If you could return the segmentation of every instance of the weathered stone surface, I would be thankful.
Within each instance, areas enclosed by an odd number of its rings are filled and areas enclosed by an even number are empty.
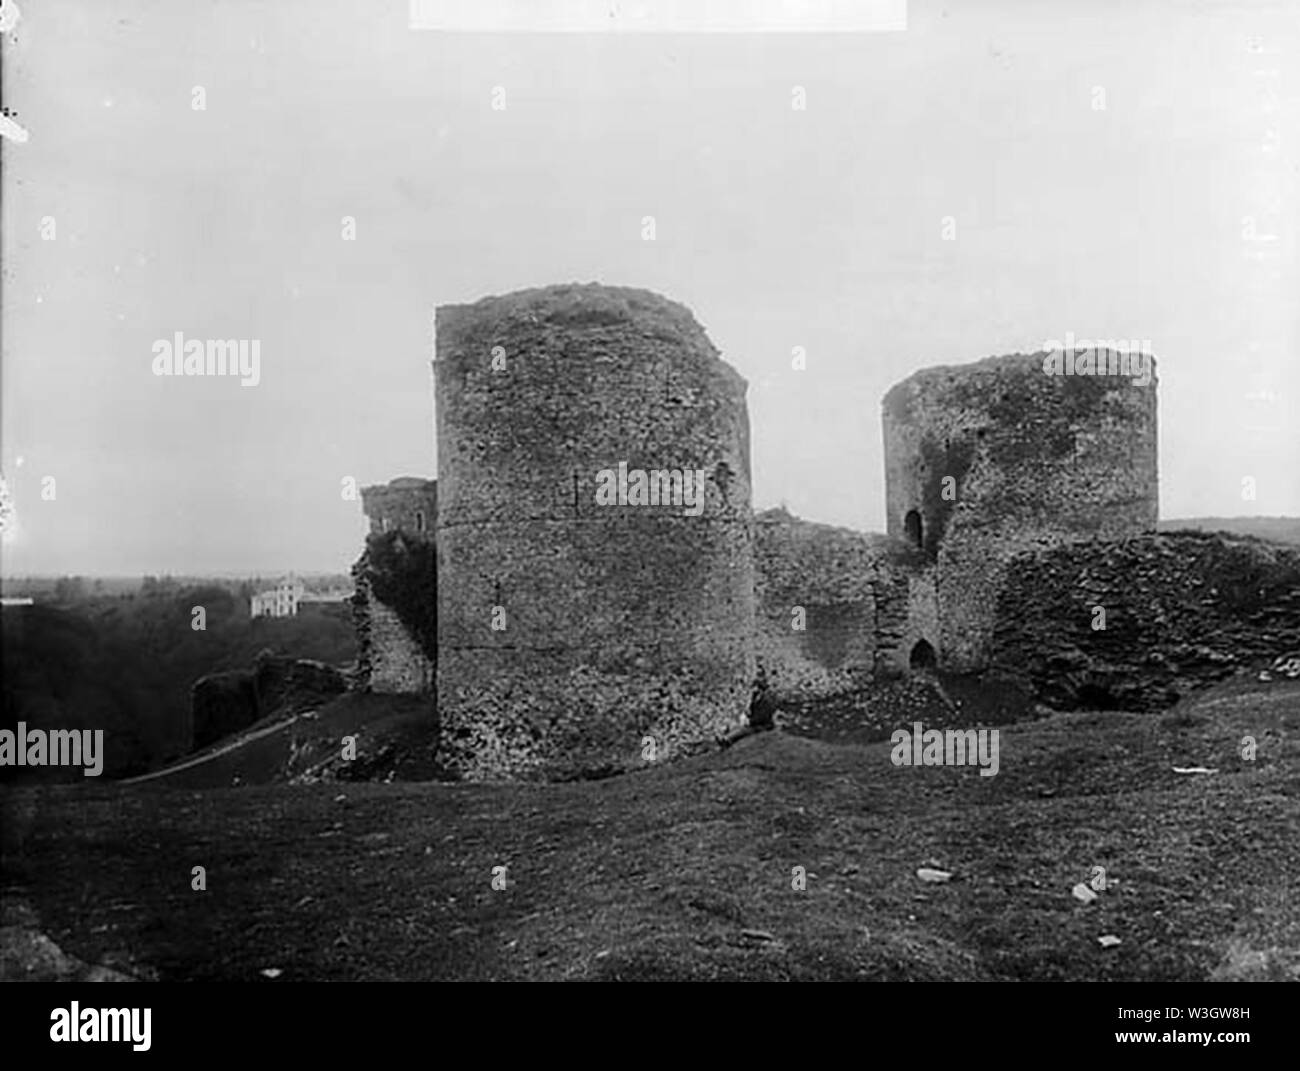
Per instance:
[[[354,580],[353,617],[358,639],[358,656],[353,685],[360,690],[391,694],[417,694],[433,692],[436,662],[430,649],[436,644],[434,620],[437,608],[432,605],[414,608],[423,616],[425,637],[421,636],[416,621],[404,621],[399,610],[381,599],[374,588],[381,579],[371,558],[371,537],[367,549],[351,570]],[[391,578],[390,583],[409,605],[411,593],[430,592],[431,585],[415,583],[419,578],[408,574]],[[425,556],[421,555],[419,568],[436,568],[431,557],[424,566]],[[427,538],[412,544],[417,548],[432,541],[431,530]],[[402,527],[399,539],[417,538]]]
[[[1199,685],[1209,684],[1255,663],[1265,665],[1276,653],[1300,644],[1300,550],[1236,536],[1207,533],[1154,533],[1115,541],[1089,540],[1027,552],[1013,558],[997,602],[992,659],[995,668],[1025,677],[1045,703],[1058,707],[1105,706],[1114,709],[1155,710],[1167,706]],[[1104,629],[1093,628],[1099,607],[1104,611]]]
[[[434,683],[434,666],[432,661],[427,657],[393,609],[376,600],[371,605],[371,631],[373,650],[369,680],[370,690],[380,693],[411,693],[432,692]]]
[[[414,536],[433,535],[437,506],[437,481],[418,477],[398,477],[385,484],[363,488],[361,492],[364,513],[370,520],[372,533],[376,534],[392,530],[401,530]]]
[[[471,778],[566,775],[640,764],[645,736],[654,739],[657,757],[744,725],[754,676],[752,528],[746,382],[723,361],[686,308],[643,290],[573,285],[519,293],[437,310],[438,471],[438,693],[444,762]],[[702,470],[706,489],[698,516],[684,500],[658,505],[603,505],[596,499],[602,470],[616,471],[622,462],[631,470]]]
[[[932,565],[905,543],[882,536],[800,520],[781,508],[756,516],[755,561],[758,620],[757,654],[775,700],[806,699],[835,695],[858,688],[879,672],[906,672],[913,647],[923,640],[937,646],[939,632]]]
[[[877,576],[888,550],[886,538],[804,521],[781,508],[758,514],[755,525],[755,571],[758,623],[757,656],[774,701],[830,695],[848,689],[873,672],[877,653],[878,627],[876,597]]]
[[[888,534],[915,542],[937,565],[937,607],[941,625],[939,663],[957,669],[979,669],[987,660],[998,593],[1006,579],[1006,560],[1017,551],[1084,537],[1113,539],[1152,530],[1157,520],[1157,422],[1155,360],[1150,358],[1150,381],[1144,385],[1128,375],[1047,375],[1041,353],[984,359],[972,365],[929,368],[892,387],[883,402]]]

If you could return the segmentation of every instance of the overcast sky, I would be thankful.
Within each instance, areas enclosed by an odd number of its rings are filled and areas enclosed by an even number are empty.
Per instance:
[[[20,531],[2,550],[6,574],[344,570],[359,553],[366,522],[340,486],[436,473],[430,367],[432,309],[529,286],[587,280],[649,288],[687,304],[749,386],[756,508],[782,503],[805,517],[870,530],[884,530],[880,398],[893,383],[925,366],[1039,349],[1047,338],[1148,339],[1159,361],[1161,516],[1300,514],[1300,287],[1296,269],[1296,192],[1300,182],[1300,43],[1293,21],[1249,4],[959,0],[909,4],[906,32],[834,35],[450,34],[409,28],[407,3],[22,0],[22,20],[4,39],[4,103],[29,140],[3,142],[3,470],[15,500]],[[180,332],[187,338],[260,339],[260,383],[152,375],[153,343]],[[642,217],[655,217],[655,241],[642,241]],[[791,369],[793,347],[805,348],[807,370]],[[1242,500],[1245,476],[1256,479],[1256,501]]]

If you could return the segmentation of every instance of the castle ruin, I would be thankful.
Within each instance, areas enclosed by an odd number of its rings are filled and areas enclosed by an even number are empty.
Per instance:
[[[1231,671],[1246,658],[1300,642],[1300,554],[1240,536],[1158,533],[1157,404],[1153,357],[1144,380],[1104,371],[1124,361],[1102,350],[1099,375],[1052,375],[1049,354],[1015,355],[920,371],[889,390],[882,403],[887,533],[871,534],[801,520],[780,509],[752,514],[746,383],[720,356],[687,308],[643,290],[576,284],[531,290],[436,310],[438,480],[406,478],[362,492],[372,532],[356,568],[360,687],[375,691],[436,693],[440,762],[468,779],[595,776],[682,754],[746,724],[756,684],[778,699],[825,697],[928,667],[1014,676],[1045,701],[1066,707],[1098,696],[1127,709],[1149,709]],[[687,500],[694,473],[703,479],[698,509]]]
[[[419,558],[418,552],[432,547],[437,506],[436,481],[415,477],[399,477],[386,484],[361,489],[363,509],[371,524],[365,552],[352,569],[354,583],[353,612],[358,641],[356,684],[364,691],[395,694],[429,692],[434,684],[434,645],[420,635],[420,618],[407,613],[408,621],[402,621],[402,599],[384,589],[390,570],[382,569],[381,555],[387,550],[387,557]],[[395,582],[410,589],[410,568],[405,568]],[[432,564],[422,564],[415,567],[433,573]],[[428,578],[436,587],[436,577]]]

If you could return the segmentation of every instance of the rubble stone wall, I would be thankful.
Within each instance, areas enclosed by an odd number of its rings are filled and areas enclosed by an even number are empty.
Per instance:
[[[1024,677],[1046,704],[1058,707],[1107,706],[1113,709],[1154,710],[1166,707],[1196,687],[1221,679],[1240,669],[1259,669],[1280,655],[1300,650],[1300,549],[1227,534],[1186,532],[1151,534],[1112,541],[1093,539],[1026,552],[1012,558],[997,604],[991,663],[996,670]]]
[[[880,535],[805,521],[780,508],[756,516],[755,560],[759,646],[758,657],[774,699],[819,698],[858,688],[878,672],[906,671],[911,646],[923,638],[938,645],[932,577],[924,558],[899,541]]]
[[[956,669],[979,669],[987,662],[999,589],[1006,583],[1006,559],[1023,550],[1084,538],[1115,539],[1153,530],[1158,516],[1157,421],[1155,359],[1147,355],[1147,376],[1119,374],[1121,354],[1104,351],[1106,375],[1048,375],[1048,353],[990,358],[969,365],[929,368],[894,386],[883,399],[887,534],[913,543],[936,564],[937,611],[942,629],[940,663]]]
[[[753,527],[745,380],[723,361],[687,308],[645,291],[576,285],[527,291],[437,310],[438,550],[438,695],[444,762],[467,778],[575,776],[635,766],[736,729],[746,722],[754,676]],[[634,505],[634,471],[703,473],[703,498],[662,503]],[[620,465],[628,475],[603,502]]]

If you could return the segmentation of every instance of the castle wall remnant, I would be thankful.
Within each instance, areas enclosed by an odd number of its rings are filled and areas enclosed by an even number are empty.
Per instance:
[[[436,683],[440,766],[467,779],[589,777],[680,754],[745,724],[750,708],[770,714],[777,702],[833,696],[885,675],[942,668],[1019,678],[1046,704],[1155,709],[1239,666],[1300,644],[1300,554],[1262,542],[1187,533],[1157,534],[1157,400],[1154,359],[1144,354],[1141,379],[1111,350],[1091,351],[1099,375],[1051,374],[1047,354],[1015,355],[917,372],[883,398],[887,535],[869,534],[800,520],[781,508],[752,516],[746,382],[723,360],[687,308],[641,289],[572,285],[530,290],[436,310],[438,481],[406,477],[361,492],[372,530],[355,569],[360,685],[377,691],[426,692]],[[238,700],[237,682],[213,681],[214,720]]]
[[[934,614],[932,571],[923,556],[904,543],[889,537],[805,521],[782,509],[771,509],[756,516],[755,557],[757,608],[757,653],[766,683],[777,701],[834,694],[861,686],[878,673],[907,671],[910,653],[918,642],[938,643],[938,629]]]
[[[356,575],[356,592],[353,605],[358,641],[356,683],[360,690],[391,694],[432,693],[434,686],[434,661],[428,655],[394,608],[376,597],[364,566]]]
[[[1024,677],[1045,704],[1063,708],[1095,706],[1106,709],[1157,710],[1169,706],[1195,688],[1300,647],[1300,550],[1222,533],[1172,532],[1140,535],[1114,541],[1093,540],[1027,551],[1014,558],[1004,589],[999,594],[991,663],[997,670]]]
[[[753,680],[754,572],[746,382],[720,356],[687,308],[647,291],[586,284],[531,290],[436,310],[438,467],[438,690],[443,762],[466,777],[565,776],[626,768],[745,725]],[[703,499],[685,501],[703,473]]]
[[[432,538],[435,527],[437,503],[437,481],[418,477],[397,477],[383,485],[364,487],[361,492],[364,513],[370,520],[370,530],[373,535],[398,529],[418,538]]]
[[[196,750],[250,726],[262,718],[316,709],[346,690],[347,684],[341,671],[318,661],[285,657],[264,650],[257,656],[251,669],[213,673],[199,678],[191,688],[192,749]]]
[[[384,586],[374,556],[380,545],[375,540],[391,545],[387,557],[399,561],[421,557],[416,552],[434,539],[437,499],[437,482],[423,478],[399,477],[385,484],[361,489],[363,508],[370,521],[370,535],[365,552],[352,569],[354,582],[353,617],[359,643],[355,684],[362,690],[383,693],[431,693],[434,686],[434,661],[411,625],[403,620],[398,607],[383,600],[375,589]],[[396,591],[408,591],[415,587],[406,576],[389,579]]]
[[[936,564],[936,611],[940,627],[939,664],[955,669],[979,669],[987,662],[998,598],[1010,556],[1024,550],[1083,538],[1115,539],[1153,530],[1158,516],[1157,417],[1154,357],[1147,384],[1127,375],[1048,375],[1044,369],[1046,353],[989,358],[974,364],[926,369],[894,386],[883,399],[887,532],[910,542]]]

